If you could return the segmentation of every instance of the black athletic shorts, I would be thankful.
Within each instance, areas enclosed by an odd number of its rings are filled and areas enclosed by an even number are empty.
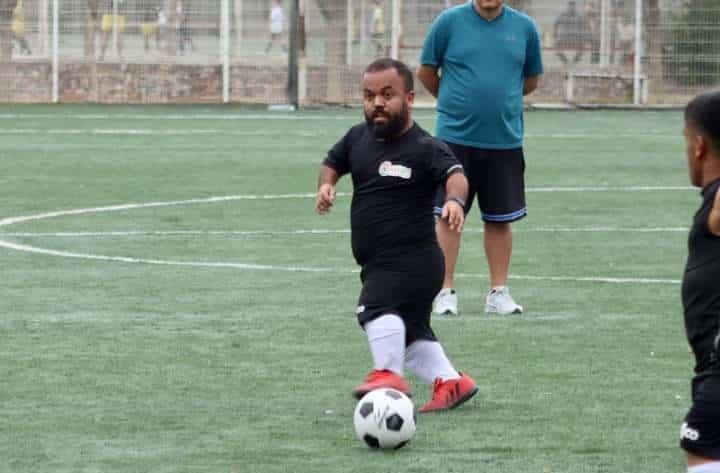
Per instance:
[[[444,275],[444,260],[442,252],[437,243],[418,248],[412,248],[400,253],[375,258],[363,266],[360,277],[363,284],[356,313],[360,326],[383,315],[392,314],[397,315],[404,321],[406,329],[406,347],[418,340],[437,341],[436,337],[430,326],[430,317],[433,300],[441,288]]]
[[[500,149],[482,149],[446,142],[463,167],[469,183],[469,193],[465,208],[466,215],[470,210],[476,195],[483,220],[487,222],[497,222],[501,223],[512,222],[521,219],[527,215],[524,180],[525,162],[522,148],[504,150]],[[445,188],[441,187],[436,198],[434,211],[436,215],[440,215],[445,199]]]
[[[720,460],[720,374],[694,378],[692,385],[692,405],[684,420],[680,435],[680,445],[682,449],[694,455],[716,460]]]

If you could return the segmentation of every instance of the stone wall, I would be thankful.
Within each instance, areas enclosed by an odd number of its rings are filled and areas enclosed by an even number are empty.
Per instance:
[[[185,104],[222,102],[222,68],[218,65],[180,65],[65,62],[60,65],[59,82],[59,101],[65,103],[172,103]],[[360,80],[364,66],[353,66],[330,68],[320,65],[307,67],[305,105],[341,104],[358,106],[360,99]],[[231,70],[231,101],[237,103],[267,104],[286,103],[287,68],[274,66],[232,65]],[[52,100],[52,81],[50,64],[43,62],[0,63],[0,102],[31,103],[46,103]],[[573,99],[578,103],[613,103],[626,104],[632,102],[632,81],[609,79],[577,79]],[[565,77],[561,71],[550,71],[542,77],[540,89],[531,96],[531,102],[563,102],[565,92]],[[420,84],[416,82],[417,98],[418,103],[431,103],[432,99]]]

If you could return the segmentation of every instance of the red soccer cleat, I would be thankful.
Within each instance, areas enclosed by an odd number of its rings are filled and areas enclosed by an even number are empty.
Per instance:
[[[410,397],[411,391],[409,384],[399,375],[389,370],[372,370],[366,377],[363,383],[354,388],[352,392],[353,396],[358,399],[362,398],[367,393],[373,390],[384,388],[392,388],[402,392]]]
[[[417,411],[421,413],[454,409],[471,398],[478,392],[479,388],[473,379],[467,375],[460,373],[462,378],[444,381],[438,378],[434,382],[432,399]]]

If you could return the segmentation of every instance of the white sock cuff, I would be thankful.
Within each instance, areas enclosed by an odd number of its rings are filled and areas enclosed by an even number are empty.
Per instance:
[[[405,332],[405,326],[403,320],[398,316],[394,314],[387,314],[381,316],[366,323],[364,327],[369,340],[371,341],[396,335]]]
[[[693,466],[688,468],[687,471],[689,473],[720,473],[720,461],[712,461],[714,462],[705,463]]]

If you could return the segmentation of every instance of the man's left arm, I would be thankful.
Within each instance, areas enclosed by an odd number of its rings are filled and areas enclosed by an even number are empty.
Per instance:
[[[712,234],[716,236],[720,236],[720,188],[716,193],[714,200],[713,206],[708,217],[707,225],[708,229]]]
[[[442,209],[441,218],[447,220],[450,230],[461,233],[464,222],[466,202],[468,191],[468,182],[463,172],[458,170],[450,175],[445,182],[445,190],[446,200]]]
[[[523,91],[523,95],[528,95],[535,91],[538,88],[540,77],[539,75],[535,75],[537,76],[526,77],[524,83]]]
[[[523,89],[523,95],[527,95],[536,90],[539,84],[539,80],[544,71],[542,62],[542,58],[540,38],[536,25],[532,23],[529,29],[526,47],[525,63],[523,69],[524,84]]]

